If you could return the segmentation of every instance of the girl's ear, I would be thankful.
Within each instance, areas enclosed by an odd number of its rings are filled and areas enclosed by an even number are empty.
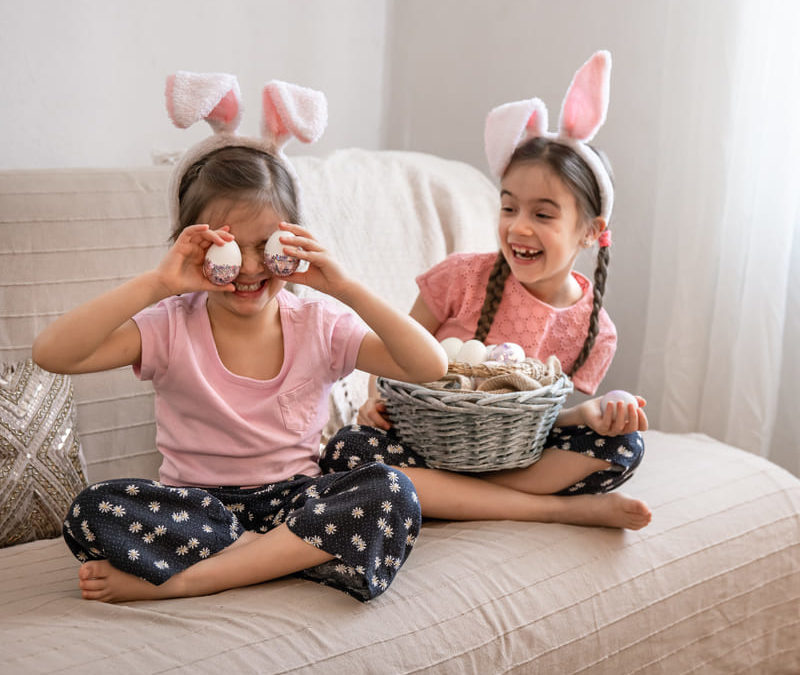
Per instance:
[[[563,102],[559,123],[559,134],[584,143],[590,141],[605,121],[609,96],[611,56],[608,51],[603,50],[595,53],[575,74]]]
[[[505,170],[512,155],[517,146],[531,138],[546,135],[548,124],[548,113],[545,104],[537,98],[509,103],[494,108],[487,116],[485,127],[485,150],[490,169],[494,176],[500,177]]]
[[[233,75],[225,73],[195,73],[184,71],[179,71],[167,78],[165,94],[168,113],[170,118],[175,126],[185,129],[201,119],[205,119],[216,133],[233,133],[238,127],[241,117],[240,91],[237,78]]]
[[[323,133],[327,124],[327,102],[323,93],[315,90],[284,82],[273,80],[265,85],[263,92],[263,105],[262,132],[263,136],[273,141],[278,151],[293,137],[304,143],[311,143],[319,139]]]

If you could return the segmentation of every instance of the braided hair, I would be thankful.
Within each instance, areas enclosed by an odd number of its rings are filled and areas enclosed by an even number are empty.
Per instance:
[[[601,209],[601,197],[599,187],[593,173],[584,160],[567,145],[542,137],[537,137],[519,146],[512,155],[505,172],[518,163],[527,162],[544,164],[562,179],[575,197],[580,211],[587,222],[599,216]],[[599,247],[594,274],[592,311],[584,344],[569,373],[571,377],[587,360],[595,343],[599,330],[599,317],[606,286],[609,258],[609,247]],[[501,250],[497,256],[487,284],[486,292],[474,338],[483,342],[487,337],[502,298],[505,284],[511,269]],[[607,159],[595,150],[608,169]]]

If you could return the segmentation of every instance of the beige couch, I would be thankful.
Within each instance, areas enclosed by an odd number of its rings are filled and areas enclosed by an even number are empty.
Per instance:
[[[675,435],[649,431],[644,465],[624,489],[647,500],[655,512],[651,526],[639,532],[515,522],[426,522],[413,553],[388,592],[366,605],[336,591],[295,577],[195,599],[105,605],[80,600],[76,582],[78,564],[58,537],[0,548],[0,673],[421,673],[795,673],[800,672],[800,480],[763,459],[697,434]],[[5,364],[26,359],[33,336],[57,314],[156,263],[166,246],[165,189],[168,168],[125,170],[69,170],[0,172],[0,345]],[[481,173],[465,165],[418,154],[346,150],[323,159],[300,157],[295,162],[303,183],[308,224],[348,267],[399,307],[407,310],[416,294],[413,277],[454,250],[492,250],[497,191]],[[159,463],[154,448],[152,390],[125,370],[74,378],[78,433],[89,481],[126,476],[154,477]],[[364,393],[363,374],[354,374],[333,394],[331,429],[349,419]],[[9,505],[9,472],[16,446],[7,440],[2,444],[0,514],[17,515],[26,505],[17,493]]]

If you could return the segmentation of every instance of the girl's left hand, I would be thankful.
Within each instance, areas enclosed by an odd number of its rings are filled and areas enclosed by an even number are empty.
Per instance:
[[[648,427],[647,417],[643,409],[646,403],[644,398],[637,396],[638,407],[632,403],[626,404],[621,401],[615,403],[610,401],[603,410],[601,403],[601,398],[595,398],[580,404],[579,409],[584,423],[598,433],[605,436],[615,436],[632,433],[636,431],[646,431]]]
[[[345,283],[347,278],[339,264],[332,258],[327,250],[314,238],[310,232],[301,226],[281,221],[279,228],[286,233],[279,238],[286,254],[308,262],[310,267],[304,272],[297,272],[282,278],[288,282],[297,283],[305,285],[335,297],[337,289]]]

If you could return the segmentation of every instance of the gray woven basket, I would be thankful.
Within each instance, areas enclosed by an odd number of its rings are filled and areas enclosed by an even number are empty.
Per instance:
[[[479,391],[443,390],[378,377],[377,388],[386,404],[388,414],[401,441],[423,456],[431,467],[463,472],[479,472],[526,467],[540,458],[547,437],[568,395],[574,389],[567,375],[561,374],[553,383],[533,390],[497,394]]]

